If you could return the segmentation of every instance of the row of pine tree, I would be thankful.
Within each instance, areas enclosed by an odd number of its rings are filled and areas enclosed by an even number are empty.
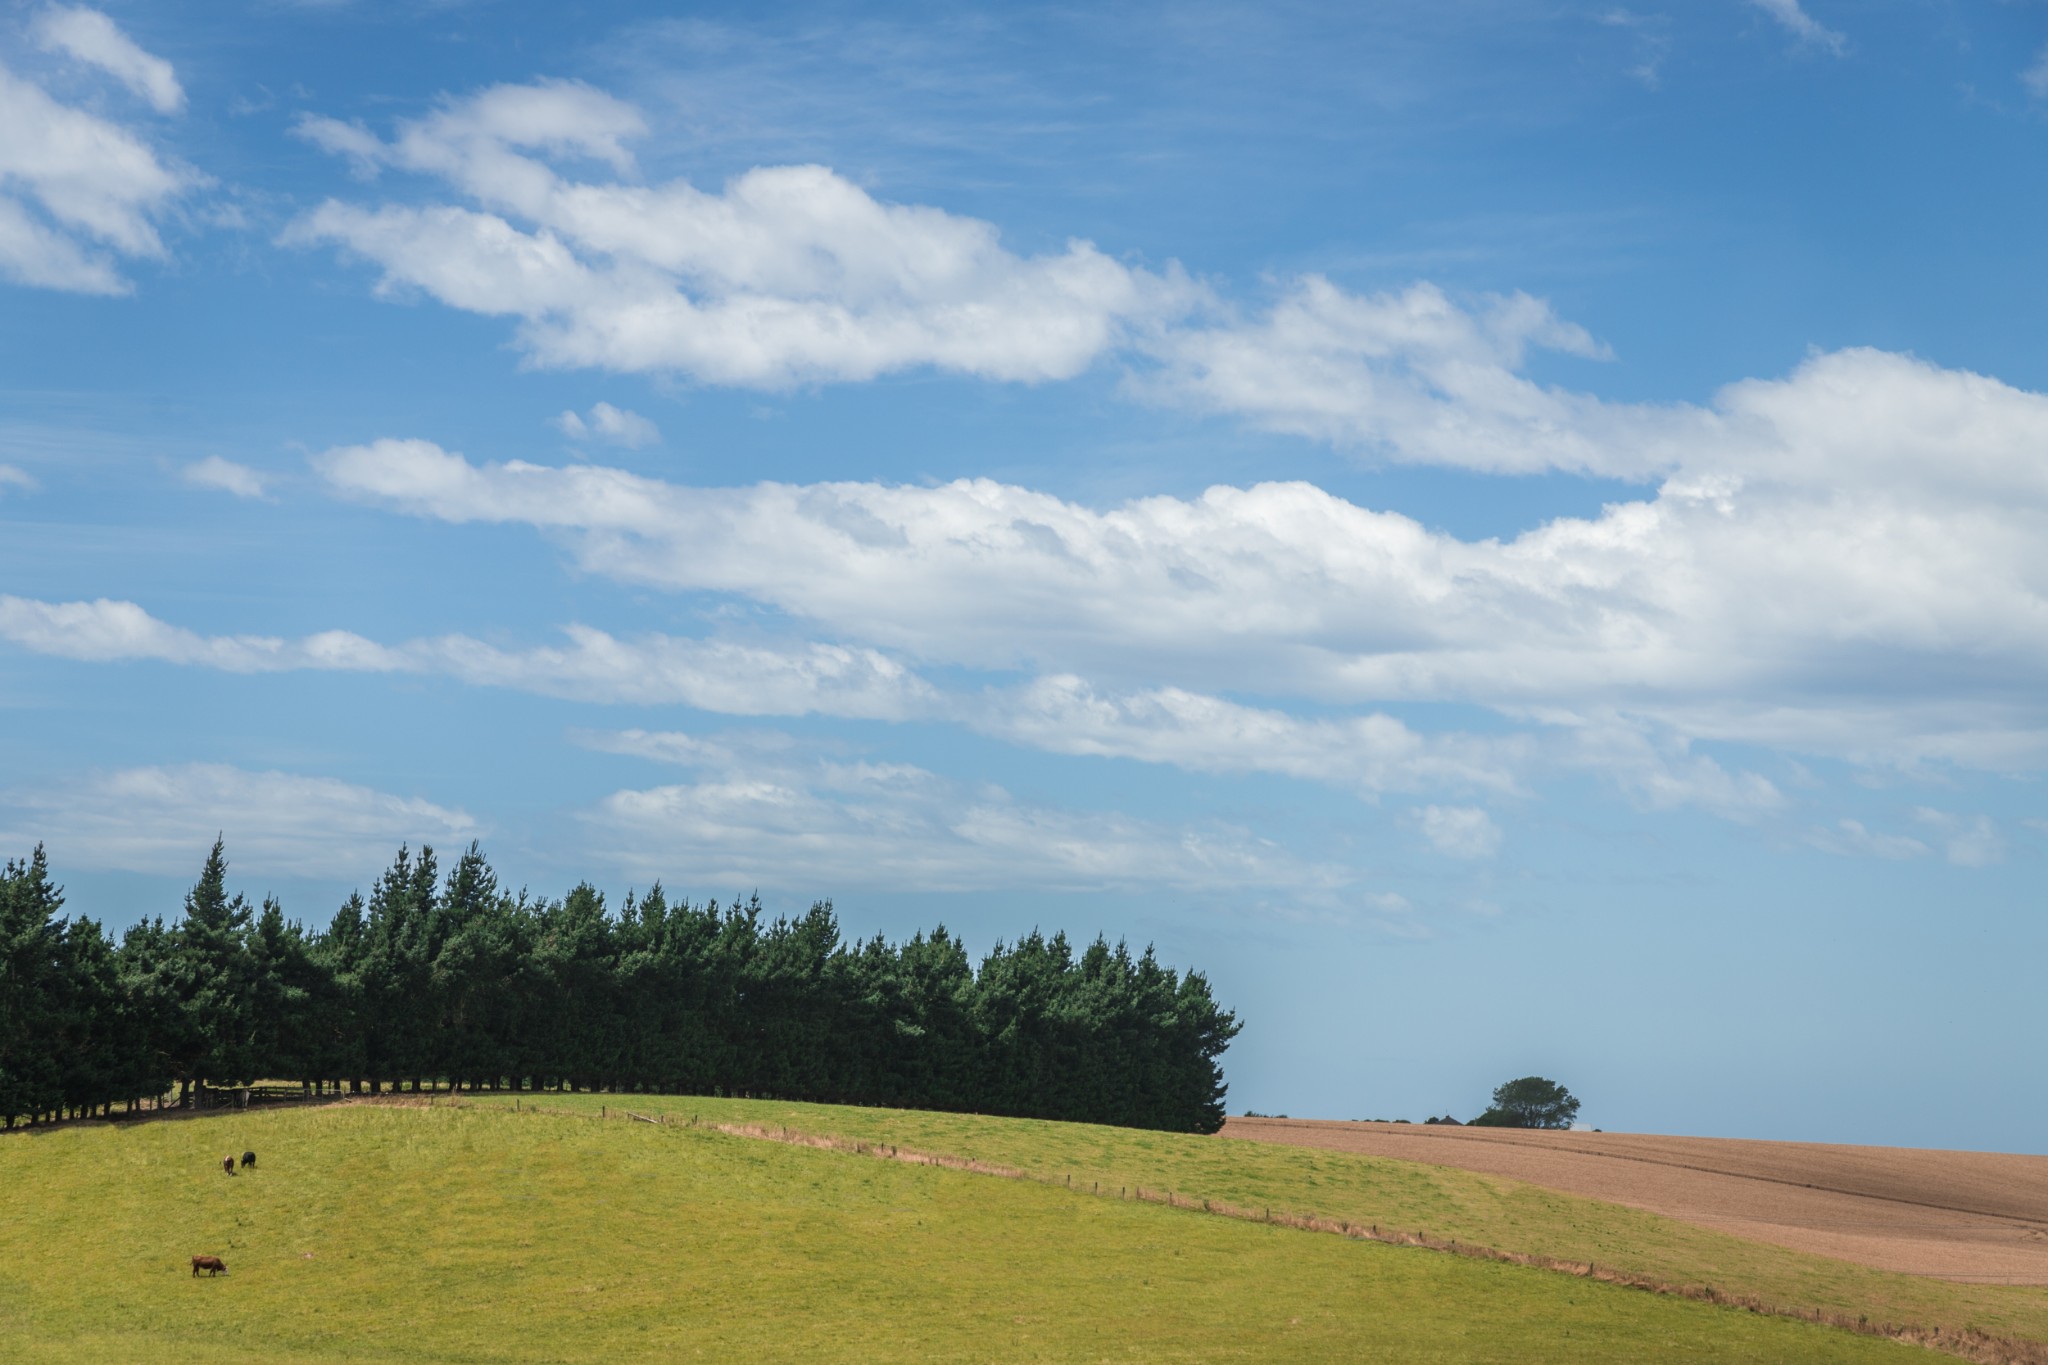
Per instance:
[[[1222,1124],[1224,1088],[1218,1058],[1240,1027],[1196,971],[1181,974],[1099,939],[1076,956],[1063,934],[996,945],[975,970],[962,941],[939,928],[901,943],[843,940],[829,902],[796,919],[765,919],[760,904],[670,903],[659,885],[612,911],[588,883],[555,900],[507,893],[473,844],[443,877],[432,849],[402,850],[366,899],[353,895],[323,932],[286,919],[274,897],[256,908],[226,890],[227,859],[217,841],[176,922],[147,918],[115,940],[92,918],[66,917],[42,849],[0,871],[0,1123],[110,1110],[264,1079],[297,1082],[308,1091],[369,1090],[436,1083],[471,1088],[566,1088],[734,1095],[978,1112],[1210,1133]]]

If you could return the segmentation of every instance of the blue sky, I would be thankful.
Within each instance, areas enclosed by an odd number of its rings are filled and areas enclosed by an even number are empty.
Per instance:
[[[851,934],[948,924],[980,948],[1034,926],[1132,939],[1205,971],[1248,1026],[1226,1059],[1232,1107],[1346,1118],[1476,1112],[1498,1081],[1535,1071],[1567,1082],[1604,1128],[2045,1151],[2042,852],[2048,848],[2048,272],[2041,266],[2048,6],[1731,0],[1657,8],[1474,3],[1375,6],[719,7],[301,4],[0,9],[0,845],[45,843],[78,908],[118,924],[173,910],[218,829],[242,887],[318,924],[402,842],[483,843],[510,882],[762,897],[780,911],[831,897]]]

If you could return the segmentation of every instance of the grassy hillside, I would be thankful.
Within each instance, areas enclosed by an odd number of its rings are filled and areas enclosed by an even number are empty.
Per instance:
[[[1509,1250],[1622,1268],[1666,1283],[1711,1285],[1729,1295],[1885,1322],[1910,1322],[2048,1342],[2048,1288],[1957,1284],[1895,1274],[1740,1239],[1660,1216],[1500,1178],[1416,1163],[1217,1139],[1101,1127],[932,1113],[696,1098],[631,1097],[630,1107],[885,1142],[1004,1165],[1080,1184],[1141,1185],[1238,1205],[1370,1223]],[[618,1097],[548,1096],[548,1106],[618,1110]]]
[[[0,1357],[37,1361],[589,1360],[594,1359],[1284,1361],[1892,1360],[1913,1349],[1822,1328],[1531,1271],[1072,1193],[1055,1188],[682,1129],[508,1110],[510,1104],[469,1109],[332,1107],[62,1130],[0,1138]],[[1116,1146],[1098,1130],[1016,1124],[1010,1140],[1054,1152],[1079,1135]],[[219,1280],[189,1278],[192,1253],[222,1255],[233,1273]],[[230,1179],[218,1170],[222,1152],[258,1150],[259,1170]],[[817,1127],[890,1117],[843,1110],[807,1113]],[[1294,1194],[1309,1205],[1348,1181],[1322,1179]],[[1202,1140],[1124,1135],[1161,1153]],[[1227,1157],[1267,1162],[1264,1151],[1231,1143]],[[958,1120],[989,1142],[1004,1124]]]

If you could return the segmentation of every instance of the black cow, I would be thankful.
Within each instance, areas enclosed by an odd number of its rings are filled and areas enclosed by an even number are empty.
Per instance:
[[[240,1162],[242,1169],[254,1168],[256,1162],[256,1154],[252,1151],[245,1151],[242,1155]]]

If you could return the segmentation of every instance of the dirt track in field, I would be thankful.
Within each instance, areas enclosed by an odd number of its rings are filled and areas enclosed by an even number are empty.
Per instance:
[[[2048,1157],[1633,1134],[1479,1129],[1355,1122],[1230,1118],[1221,1136],[1410,1160],[1495,1175],[1656,1212],[1727,1233],[1888,1270],[1963,1281],[2048,1285]]]

